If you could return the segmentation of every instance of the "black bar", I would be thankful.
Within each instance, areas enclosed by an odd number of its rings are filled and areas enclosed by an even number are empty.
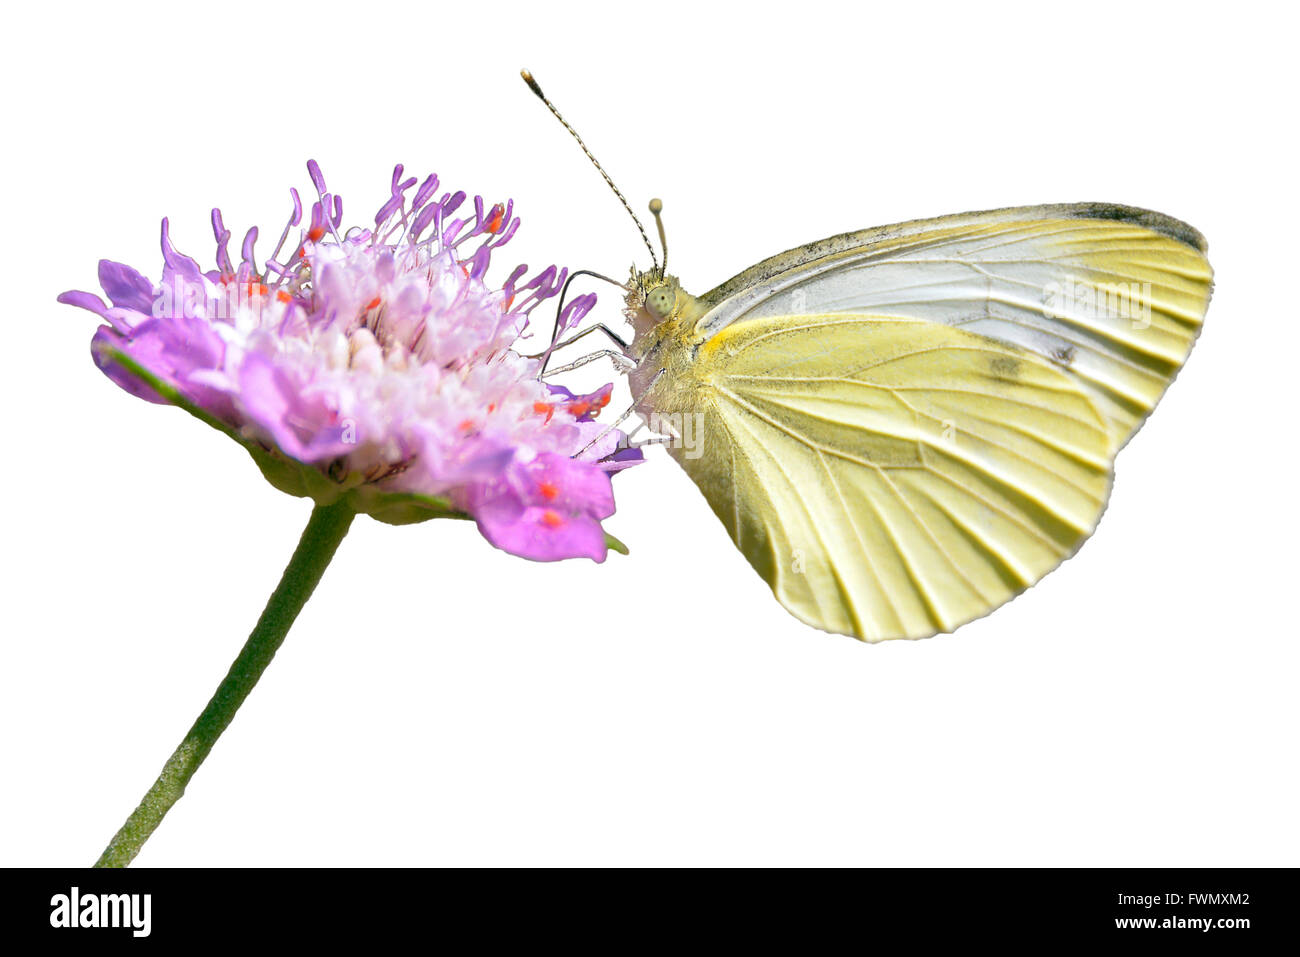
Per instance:
[[[83,944],[160,942],[337,944],[350,939],[372,945],[411,937],[433,943],[477,931],[483,944],[517,933],[537,947],[596,941],[615,949],[654,942],[675,946],[802,934],[809,950],[814,940],[847,934],[855,947],[872,948],[900,939],[911,942],[1137,943],[1141,945],[1240,947],[1288,941],[1294,935],[1293,869],[1058,869],[852,870],[791,873],[627,870],[595,877],[579,869],[545,877],[533,871],[351,870],[9,870],[0,916],[8,938],[39,938],[42,945],[73,937]],[[117,922],[118,927],[71,927],[75,887],[78,925]]]

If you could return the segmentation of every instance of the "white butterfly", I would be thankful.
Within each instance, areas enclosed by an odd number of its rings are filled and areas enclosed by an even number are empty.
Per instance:
[[[981,617],[1024,590],[1071,555],[1092,532],[1106,504],[1115,455],[1141,425],[1187,357],[1207,309],[1213,279],[1203,237],[1190,226],[1159,213],[1123,206],[1089,203],[1004,209],[916,221],[835,236],[770,258],[697,298],[660,267],[636,271],[625,288],[634,337],[625,351],[635,409],[655,429],[673,436],[669,452],[696,483],[734,541],[785,607],[809,625],[869,640],[928,637]]]

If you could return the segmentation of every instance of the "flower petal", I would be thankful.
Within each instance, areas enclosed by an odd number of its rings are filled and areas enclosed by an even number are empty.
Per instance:
[[[495,546],[513,554],[536,561],[548,562],[580,557],[586,557],[602,563],[608,554],[605,537],[599,522],[585,516],[566,516],[550,509],[534,506],[525,509],[512,519],[493,512],[478,518],[477,524],[484,537]]]
[[[99,260],[98,276],[101,286],[114,306],[135,311],[147,316],[151,314],[155,296],[153,284],[138,272],[131,267],[108,260]]]
[[[306,393],[280,368],[264,355],[254,352],[245,357],[239,376],[239,403],[248,420],[263,429],[277,446],[292,458],[306,462],[320,462],[346,453],[354,443],[347,441],[347,426],[339,421],[338,415],[317,396]]]

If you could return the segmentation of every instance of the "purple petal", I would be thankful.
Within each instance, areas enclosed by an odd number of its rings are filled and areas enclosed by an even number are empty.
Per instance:
[[[503,550],[527,559],[546,562],[585,557],[601,563],[605,560],[607,553],[603,530],[598,522],[584,516],[565,516],[555,510],[539,507],[525,508],[514,520],[505,520],[495,514],[476,518],[479,530],[490,543]]]
[[[525,488],[523,494],[527,504],[554,509],[573,514],[584,514],[595,519],[605,519],[614,513],[615,505],[609,476],[592,464],[555,453],[543,453],[526,466],[526,474],[531,486]]]
[[[108,307],[99,297],[91,293],[71,289],[60,294],[55,299],[60,303],[70,305],[88,310],[103,318],[107,319]]]
[[[130,334],[137,324],[148,317],[147,313],[143,314],[136,310],[117,307],[107,307],[100,298],[90,293],[73,290],[61,294],[56,298],[59,302],[89,310],[108,322],[113,329],[122,334]]]
[[[170,240],[168,218],[163,218],[161,226],[161,244],[164,261],[163,283],[168,284],[172,277],[176,276],[185,282],[202,286],[203,274],[196,261],[176,250]]]
[[[640,447],[623,446],[613,453],[598,461],[597,466],[607,473],[612,474],[644,462],[644,452]]]
[[[249,419],[266,431],[279,449],[289,456],[304,462],[317,462],[345,454],[353,449],[359,437],[350,435],[335,413],[325,405],[320,396],[309,396],[280,368],[261,353],[251,353],[243,360],[239,375],[239,403]]]
[[[124,390],[134,396],[156,404],[171,404],[151,387],[145,384],[116,360],[115,353],[126,352],[126,340],[112,329],[101,325],[92,338],[91,349],[95,363],[107,377]]]

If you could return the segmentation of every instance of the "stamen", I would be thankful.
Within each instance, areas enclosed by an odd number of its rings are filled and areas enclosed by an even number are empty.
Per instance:
[[[211,215],[212,221],[212,226],[217,245],[217,253],[216,260],[219,271],[223,277],[233,275],[234,268],[229,256],[228,245],[231,235],[230,231],[224,227],[220,208],[214,208]]]
[[[258,228],[254,225],[246,232],[241,248],[241,264],[238,271],[241,279],[246,279],[250,277],[259,275],[255,262],[254,249],[258,234]]]
[[[293,212],[280,237],[273,251],[267,259],[268,271],[273,264],[278,266],[276,260],[291,229],[301,223],[302,210],[301,199],[296,189],[291,187],[290,190],[294,208]],[[284,270],[280,268],[278,271],[283,279]]]

